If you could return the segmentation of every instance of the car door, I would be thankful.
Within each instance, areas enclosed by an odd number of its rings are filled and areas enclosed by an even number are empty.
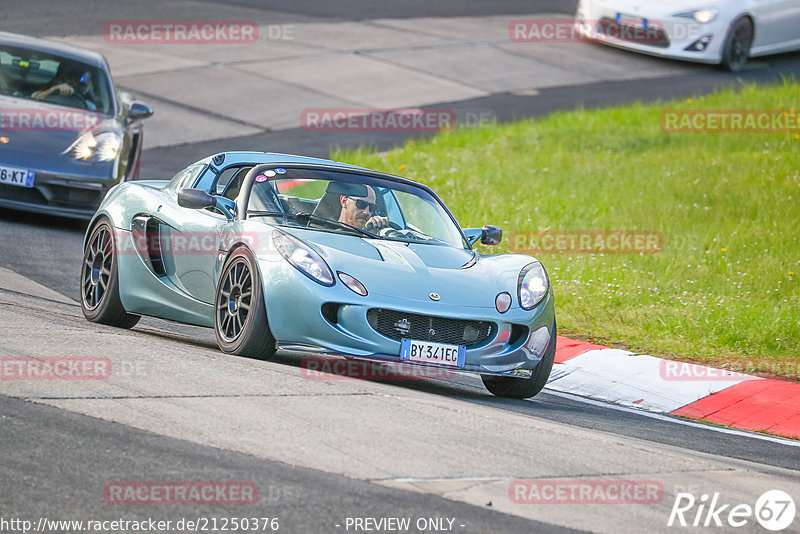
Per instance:
[[[160,241],[165,277],[180,291],[192,298],[207,304],[214,304],[217,261],[225,229],[229,222],[223,214],[214,211],[185,208],[172,201],[161,206],[157,216],[163,223],[160,228]]]
[[[772,50],[787,49],[791,42],[800,43],[800,0],[753,0],[753,12],[756,18],[756,32],[752,54],[764,53]]]

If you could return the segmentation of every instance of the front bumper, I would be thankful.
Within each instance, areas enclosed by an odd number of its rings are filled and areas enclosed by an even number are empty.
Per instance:
[[[80,219],[89,219],[94,213],[105,195],[118,181],[113,179],[105,180],[88,179],[83,177],[66,176],[42,172],[35,172],[34,186],[30,188],[10,185],[0,184],[0,206],[20,210]]]
[[[279,348],[382,362],[400,362],[474,373],[527,378],[539,363],[550,343],[555,343],[553,328],[555,316],[552,291],[534,310],[525,311],[515,305],[503,315],[493,308],[451,305],[441,302],[425,302],[371,293],[361,298],[339,282],[332,287],[324,287],[311,281],[282,260],[277,264],[270,262],[268,268],[262,267],[262,277],[269,325]],[[491,334],[485,339],[466,348],[465,366],[456,368],[451,366],[410,362],[400,359],[401,341],[381,334],[370,323],[367,312],[372,309],[392,310],[418,316],[439,317],[465,321],[483,321],[492,323]]]
[[[576,14],[576,24],[582,37],[617,47],[656,56],[717,65],[721,61],[723,48],[728,28],[728,21],[719,16],[710,23],[702,24],[690,18],[676,17],[671,14],[655,12],[623,13],[599,0],[583,0],[580,5]],[[639,20],[641,24],[634,26]]]

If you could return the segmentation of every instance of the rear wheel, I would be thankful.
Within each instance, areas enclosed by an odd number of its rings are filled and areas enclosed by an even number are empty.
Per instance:
[[[748,61],[754,36],[754,28],[750,19],[743,17],[735,21],[730,27],[722,52],[722,60],[720,66],[724,69],[733,72],[737,72],[741,70]]]
[[[117,253],[119,249],[116,242],[112,226],[108,220],[103,219],[95,227],[91,233],[84,252],[84,259],[81,271],[81,306],[85,318],[93,322],[124,328],[131,328],[138,323],[140,316],[127,313],[122,304],[119,294],[119,283]]]
[[[276,352],[276,344],[268,325],[263,293],[257,267],[251,254],[243,247],[233,253],[226,263],[216,292],[215,303],[215,319],[214,323],[217,342],[221,350],[226,353],[261,359],[270,358]]]
[[[555,321],[550,341],[543,357],[528,379],[524,379],[509,377],[501,377],[489,375],[482,375],[482,379],[485,386],[492,394],[499,397],[523,399],[533,397],[539,393],[547,383],[554,361],[556,345],[556,326]]]

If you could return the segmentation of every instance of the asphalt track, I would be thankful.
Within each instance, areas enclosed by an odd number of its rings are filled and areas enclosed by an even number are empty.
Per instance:
[[[0,356],[108,354],[116,364],[145,365],[143,376],[121,376],[96,388],[56,384],[1,384],[0,411],[0,513],[1,517],[81,519],[279,516],[283,532],[338,532],[346,517],[455,517],[459,532],[561,532],[565,523],[587,531],[626,532],[665,531],[672,498],[678,490],[721,492],[730,501],[751,502],[766,489],[784,489],[799,500],[800,448],[778,440],[624,410],[546,391],[531,401],[510,401],[489,397],[475,377],[386,384],[372,381],[300,381],[300,356],[282,353],[273,364],[225,357],[214,350],[212,332],[147,319],[131,333],[86,324],[76,303],[83,223],[6,211],[0,215],[0,268],[0,328]],[[781,55],[737,77],[704,68],[666,79],[611,82],[540,91],[537,96],[495,94],[476,101],[451,104],[492,109],[500,120],[548,113],[556,109],[683,96],[745,81],[768,82],[799,72],[797,55]],[[618,476],[659,479],[665,484],[665,500],[660,506],[624,508],[596,505],[565,505],[563,509],[507,507],[501,512],[485,498],[512,478],[606,478]],[[102,498],[104,484],[122,480],[249,480],[260,487],[260,504],[243,512],[218,507],[110,506]],[[367,142],[384,149],[402,141],[400,134],[383,138],[310,136],[301,131],[285,131],[149,150],[145,155],[148,173],[164,176],[175,172],[175,161],[188,161],[229,148],[253,148],[326,155],[331,145],[354,146]],[[49,35],[72,13],[71,34],[96,27],[97,20],[140,15],[158,4],[162,18],[185,16],[187,4],[201,14],[206,3],[106,3],[87,13],[83,2],[60,2],[58,13],[42,2],[2,2],[0,19],[15,20],[14,30]],[[345,7],[304,1],[271,4],[264,20],[411,18],[423,10],[416,2],[345,3]],[[433,15],[530,14],[528,3],[436,2]],[[422,444],[421,436],[430,436],[429,446],[463,451],[464,461],[404,450],[403,432],[411,443]],[[388,424],[385,416],[402,417],[402,410],[384,405],[395,400],[425,421],[443,429],[441,433],[398,419]],[[499,480],[471,488],[440,488],[441,480],[461,483],[475,473]],[[543,12],[572,11],[564,3],[538,3]],[[525,448],[497,452],[512,443],[513,433],[525,437]],[[262,8],[265,3],[240,1],[230,5]],[[506,421],[506,432],[486,433]],[[9,271],[20,274],[32,284],[9,277]],[[463,417],[475,425],[452,427]],[[448,436],[457,434],[463,439],[453,444]],[[341,412],[322,409],[329,405],[343,408]],[[759,531],[752,523],[741,531]],[[281,413],[292,422],[281,426]],[[442,410],[432,415],[422,408]]]

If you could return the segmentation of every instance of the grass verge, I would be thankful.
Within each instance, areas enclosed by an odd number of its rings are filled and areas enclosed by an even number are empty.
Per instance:
[[[380,154],[366,149],[334,152],[332,158],[411,178],[433,187],[465,228],[493,224],[503,226],[506,238],[499,247],[481,247],[483,253],[518,251],[536,255],[547,267],[555,292],[561,333],[627,347],[631,350],[745,372],[800,381],[800,131],[789,133],[666,133],[661,127],[662,112],[675,109],[730,110],[744,109],[800,112],[800,83],[789,81],[770,87],[748,86],[686,101],[556,113],[545,118],[444,132],[429,140],[409,141],[401,148]],[[575,253],[542,236],[600,236],[608,246],[609,231],[660,236],[658,253]]]

